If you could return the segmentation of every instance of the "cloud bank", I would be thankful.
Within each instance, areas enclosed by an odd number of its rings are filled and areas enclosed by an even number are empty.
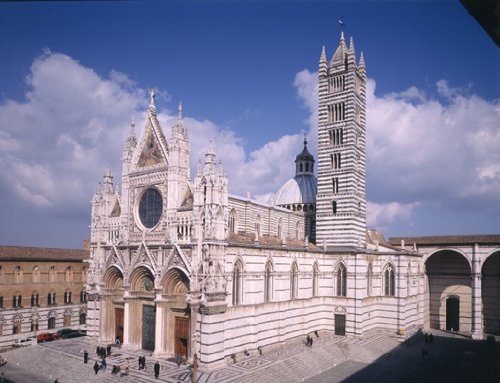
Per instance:
[[[46,215],[77,217],[89,221],[90,211],[89,202],[106,167],[110,167],[119,183],[121,167],[121,153],[124,141],[130,130],[130,118],[135,114],[138,134],[142,131],[148,99],[145,92],[126,75],[113,69],[106,78],[66,55],[48,51],[34,60],[27,78],[25,99],[21,101],[6,100],[0,104],[0,192],[6,207],[17,204],[44,211]],[[369,79],[367,86],[367,168],[368,226],[385,229],[393,225],[411,225],[417,209],[500,209],[500,102],[486,100],[465,90],[450,87],[444,79],[436,83],[436,94],[430,95],[414,87],[398,92],[377,96],[375,80]],[[267,201],[285,181],[294,175],[293,160],[302,148],[303,134],[285,135],[250,153],[245,152],[242,137],[226,126],[219,126],[208,120],[199,120],[187,114],[184,122],[189,131],[191,146],[191,164],[193,177],[197,161],[203,158],[209,139],[213,140],[216,152],[229,178],[230,193],[244,195],[249,191],[254,198]],[[317,73],[304,70],[297,73],[294,83],[299,101],[309,112],[309,118],[304,123],[311,153],[316,153],[317,99]],[[159,110],[159,119],[168,138],[177,114],[167,110]],[[159,90],[162,99],[169,99],[168,90]]]

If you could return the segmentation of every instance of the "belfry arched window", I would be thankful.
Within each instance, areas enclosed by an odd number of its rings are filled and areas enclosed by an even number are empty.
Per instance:
[[[234,266],[233,273],[233,280],[232,299],[232,303],[233,305],[237,305],[241,303],[242,299],[242,281],[243,267],[240,261],[237,261]]]
[[[395,296],[395,271],[393,266],[392,265],[388,265],[384,273],[384,292],[386,296]]]
[[[336,276],[336,295],[342,297],[348,296],[347,295],[347,276],[346,267],[342,264],[341,264],[337,267]]]
[[[16,266],[14,274],[14,283],[18,284],[23,283],[23,271],[21,267],[20,266]]]

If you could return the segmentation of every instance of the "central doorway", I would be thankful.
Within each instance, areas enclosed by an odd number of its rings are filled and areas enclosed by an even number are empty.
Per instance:
[[[142,330],[142,349],[147,350],[154,351],[155,343],[155,306],[143,305]]]
[[[175,317],[175,355],[179,354],[187,358],[188,354],[189,325],[189,318]]]
[[[460,302],[458,297],[451,297],[446,300],[446,330],[451,331],[459,331]]]

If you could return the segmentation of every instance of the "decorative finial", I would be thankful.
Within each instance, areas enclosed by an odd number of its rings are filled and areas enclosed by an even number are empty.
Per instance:
[[[344,28],[347,27],[347,26],[344,21],[343,16],[341,16],[338,21],[339,26],[341,30],[341,40],[344,40]]]
[[[148,92],[150,96],[150,105],[155,105],[155,98],[157,91],[156,87],[151,89],[149,89]]]
[[[307,136],[305,132],[304,135],[304,148],[307,148]]]

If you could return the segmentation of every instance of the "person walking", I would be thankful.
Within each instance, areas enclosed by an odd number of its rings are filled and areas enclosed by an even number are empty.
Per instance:
[[[97,362],[98,361],[96,361],[93,367],[94,370],[96,375],[97,375],[100,368]]]
[[[138,369],[141,370],[142,368],[142,356],[139,356],[138,361]]]
[[[83,354],[84,358],[84,364],[87,364],[88,362],[88,352],[86,349]]]
[[[102,361],[101,368],[104,370],[102,371],[106,371],[107,363],[106,364],[106,360],[104,357]]]
[[[154,374],[156,379],[158,379],[160,371],[160,366],[157,360],[154,366]]]

